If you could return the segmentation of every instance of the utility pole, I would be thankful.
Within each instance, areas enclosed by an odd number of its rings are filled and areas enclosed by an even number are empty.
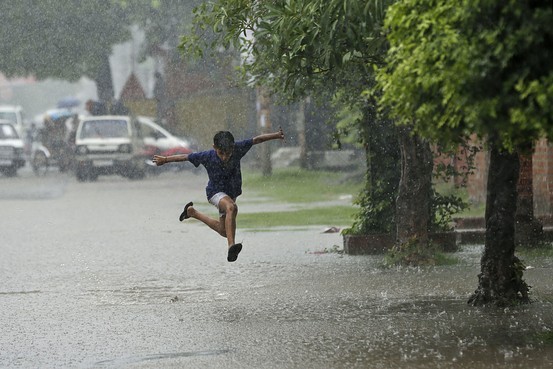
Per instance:
[[[270,98],[266,88],[259,86],[256,90],[256,102],[257,120],[257,124],[262,134],[269,133],[271,132],[270,110]],[[269,144],[259,145],[261,150],[260,157],[260,162],[263,176],[270,176],[272,173],[272,168],[270,156],[271,152]]]

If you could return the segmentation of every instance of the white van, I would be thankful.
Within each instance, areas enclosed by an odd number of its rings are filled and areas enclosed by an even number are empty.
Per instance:
[[[118,174],[133,179],[143,178],[145,174],[145,163],[146,155],[140,126],[135,118],[128,116],[111,116],[88,116],[81,119],[77,128],[75,140],[75,167],[77,179],[81,181],[94,181],[100,175]]]
[[[21,138],[23,138],[27,127],[25,127],[26,122],[24,113],[22,107],[20,106],[4,105],[0,105],[0,120],[6,120],[12,123]]]
[[[18,169],[23,167],[26,162],[24,154],[24,142],[20,137],[11,121],[4,120],[0,120],[0,172],[9,177],[12,177],[16,175]]]

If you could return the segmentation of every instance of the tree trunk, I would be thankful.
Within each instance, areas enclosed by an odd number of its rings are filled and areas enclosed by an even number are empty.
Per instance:
[[[400,178],[401,156],[398,137],[398,129],[394,122],[387,120],[379,120],[376,115],[375,104],[366,105],[363,117],[358,126],[358,131],[365,150],[366,168],[365,185],[356,202],[360,209],[352,228],[354,234],[366,234],[385,233],[395,236],[396,230],[396,202]]]
[[[401,176],[396,204],[396,213],[397,229],[396,234],[397,244],[400,246],[414,240],[417,244],[428,244],[428,229],[430,222],[430,199],[432,187],[432,180],[433,160],[431,148],[428,142],[417,136],[412,134],[411,130],[406,128],[399,128],[399,135],[401,154]]]
[[[478,288],[469,299],[468,303],[475,306],[488,305],[507,306],[519,302],[528,302],[528,287],[522,279],[524,267],[518,258],[514,255],[515,249],[515,218],[517,199],[517,185],[519,173],[519,161],[518,154],[501,151],[492,142],[491,147],[487,189],[486,210],[485,214],[486,226],[485,248],[481,260],[481,272],[478,277],[479,281]]]
[[[114,98],[114,92],[112,76],[109,59],[109,55],[107,53],[99,57],[101,58],[99,69],[94,79],[96,83],[98,99],[103,102],[107,104],[111,103]]]
[[[298,104],[298,109],[296,113],[296,123],[297,129],[298,143],[300,150],[299,164],[302,169],[308,169],[309,167],[307,151],[306,135],[305,112],[306,99],[301,99]]]
[[[529,153],[525,152],[519,155],[520,163],[519,177],[517,187],[518,198],[517,203],[517,207],[515,219],[515,241],[517,246],[530,247],[536,247],[543,238],[543,225],[534,217],[533,204],[533,172],[532,149]]]

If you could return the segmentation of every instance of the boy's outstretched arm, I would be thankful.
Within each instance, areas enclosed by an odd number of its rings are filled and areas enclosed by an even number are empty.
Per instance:
[[[175,162],[188,161],[188,154],[177,154],[179,155],[166,156],[154,155],[153,159],[151,160],[158,166],[160,166],[166,163],[171,162]]]
[[[257,136],[253,138],[253,145],[265,142],[271,140],[279,139],[283,140],[285,137],[284,133],[281,127],[280,126],[278,132],[264,134]]]

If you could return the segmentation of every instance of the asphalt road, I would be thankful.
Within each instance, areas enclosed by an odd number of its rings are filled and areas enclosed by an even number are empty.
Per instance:
[[[226,262],[226,241],[193,219],[180,224],[177,219],[184,204],[192,200],[214,216],[215,212],[204,199],[205,175],[195,172],[166,173],[135,182],[114,176],[101,178],[95,183],[78,183],[72,176],[52,171],[39,179],[24,169],[17,178],[0,177],[0,328],[0,368],[428,368],[537,368],[553,366],[553,347],[540,341],[540,335],[553,328],[553,264],[551,260],[542,260],[526,273],[527,282],[534,287],[535,304],[506,310],[478,309],[466,306],[466,297],[476,288],[481,246],[466,247],[458,256],[463,260],[459,265],[421,269],[383,269],[381,256],[347,256],[327,251],[341,246],[341,235],[321,233],[325,226],[257,231],[239,229],[237,237],[245,246],[236,263]],[[238,200],[241,211],[254,211],[257,202],[248,203],[248,193]],[[267,202],[263,208],[278,207]]]

